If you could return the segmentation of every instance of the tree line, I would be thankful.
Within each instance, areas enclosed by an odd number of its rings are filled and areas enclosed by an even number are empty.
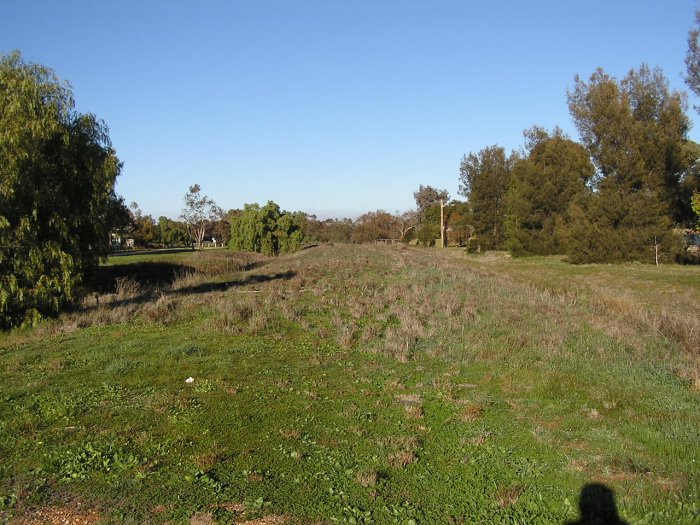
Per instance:
[[[468,199],[476,236],[481,247],[488,249],[507,249],[515,255],[544,254],[566,254],[571,262],[602,262],[672,260],[682,255],[682,238],[673,229],[693,229],[697,219],[692,207],[693,195],[700,191],[700,172],[696,163],[700,157],[700,145],[686,138],[689,127],[684,94],[670,89],[662,71],[643,65],[618,81],[599,68],[586,80],[576,77],[574,86],[567,94],[569,109],[582,141],[577,143],[556,128],[550,132],[536,126],[525,132],[525,145],[521,151],[508,153],[501,147],[494,145],[464,156],[460,166],[460,193]]]
[[[307,213],[282,211],[276,203],[246,204],[243,209],[223,211],[194,184],[184,196],[185,207],[179,219],[146,216],[135,202],[128,206],[113,190],[122,166],[110,142],[107,126],[93,114],[77,113],[71,89],[48,67],[24,61],[18,51],[0,57],[0,329],[33,324],[42,317],[54,315],[77,299],[100,263],[115,246],[127,239],[142,247],[193,245],[202,246],[205,240],[215,238],[218,245],[276,255],[299,249],[303,242],[369,242],[385,239],[429,245],[444,237],[445,244],[464,246],[474,251],[504,249],[517,256],[535,254],[565,254],[571,262],[663,261],[683,258],[681,230],[697,228],[700,215],[700,145],[688,139],[689,122],[685,94],[671,89],[661,70],[643,65],[619,80],[599,68],[586,79],[576,76],[574,86],[565,95],[580,138],[578,143],[557,128],[550,130],[535,126],[525,131],[522,149],[511,152],[496,144],[465,155],[459,165],[459,194],[464,200],[450,200],[447,191],[421,185],[414,194],[417,208],[399,214],[377,209],[354,219],[320,219]],[[700,97],[700,12],[696,13],[696,27],[689,32],[686,83]]]

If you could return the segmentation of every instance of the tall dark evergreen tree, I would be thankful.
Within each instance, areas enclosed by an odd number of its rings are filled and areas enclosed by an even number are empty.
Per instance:
[[[468,199],[472,212],[472,219],[478,244],[484,249],[499,249],[504,246],[505,236],[504,219],[505,221],[506,202],[510,181],[512,167],[517,157],[514,153],[507,156],[504,148],[496,145],[484,148],[476,154],[472,153],[463,157],[460,166],[460,184],[459,193]]]
[[[565,137],[556,129],[552,136],[538,128],[536,138],[533,133],[527,132],[529,154],[527,158],[518,160],[513,167],[507,205],[506,244],[511,253],[518,255],[563,253],[565,248],[556,226],[563,218],[572,201],[579,199],[588,191],[587,184],[594,174],[594,169],[587,151],[583,146]]]
[[[574,212],[569,222],[574,230],[580,229],[577,235],[570,234],[572,259],[582,261],[653,260],[652,253],[656,244],[663,243],[662,251],[670,255],[674,249],[669,227],[683,217],[679,203],[682,175],[688,169],[687,157],[682,154],[689,122],[685,112],[685,100],[682,94],[669,90],[668,83],[660,70],[642,65],[639,70],[632,70],[620,82],[598,69],[587,82],[577,77],[574,89],[567,93],[570,110],[583,142],[590,153],[597,170],[595,184],[596,192],[577,209],[584,215]]]

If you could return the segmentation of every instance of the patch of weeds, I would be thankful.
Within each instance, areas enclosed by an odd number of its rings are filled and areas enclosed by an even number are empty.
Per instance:
[[[79,494],[86,505],[112,509],[105,518],[115,523],[192,523],[195,515],[206,523],[236,523],[275,510],[274,522],[399,524],[440,523],[560,523],[577,518],[576,500],[581,483],[604,478],[619,495],[621,514],[632,523],[696,523],[698,394],[672,374],[695,370],[695,361],[680,358],[675,344],[641,328],[640,320],[662,331],[662,317],[641,319],[656,301],[679,300],[684,311],[694,312],[700,275],[684,272],[674,292],[663,284],[666,268],[648,269],[656,283],[653,295],[631,294],[640,313],[624,314],[625,304],[590,302],[584,278],[596,273],[599,290],[624,288],[644,268],[574,267],[544,259],[466,258],[448,250],[393,249],[355,245],[317,248],[265,261],[271,275],[294,273],[292,280],[257,281],[241,275],[211,276],[211,283],[237,283],[223,290],[195,275],[146,289],[147,284],[120,283],[118,294],[124,299],[137,294],[139,302],[102,301],[96,312],[101,327],[14,334],[0,344],[0,457],[0,503],[15,509],[0,510],[0,523],[12,513],[49,505],[59,496]],[[192,374],[196,381],[186,387],[183,380]]]
[[[105,370],[108,374],[118,376],[124,376],[128,375],[132,373],[139,367],[141,363],[137,360],[132,359],[125,357],[120,357],[111,362],[111,364],[107,366]]]
[[[367,524],[374,524],[375,522],[371,508],[367,510],[356,506],[343,506],[343,517],[340,521],[337,517],[331,521],[354,525]]]
[[[246,509],[246,514],[245,512],[246,519],[253,518],[257,518],[262,516],[265,509],[271,505],[271,501],[268,500],[261,496],[260,496],[255,499],[248,499],[244,501],[244,505]]]
[[[92,395],[77,391],[59,393],[58,395],[37,395],[33,396],[31,404],[32,412],[37,413],[45,422],[52,422],[60,420],[67,420],[75,416],[89,411],[95,404],[95,400]]]
[[[542,476],[546,466],[540,461],[536,459],[522,457],[514,460],[516,475],[521,478],[533,478]]]
[[[103,445],[91,442],[87,442],[76,446],[49,454],[49,471],[55,474],[61,482],[70,482],[87,479],[95,475],[103,474],[117,474],[124,471],[135,470],[140,466],[141,461],[135,454],[122,450],[111,444]]]
[[[142,315],[146,320],[163,325],[170,325],[178,320],[178,312],[182,312],[179,302],[169,295],[161,294],[155,302],[151,302],[144,306]]]
[[[384,506],[383,510],[390,516],[391,522],[404,525],[416,525],[417,521],[417,515],[415,507],[410,502],[405,502],[397,506],[393,504]]]
[[[183,345],[174,347],[168,350],[167,353],[170,357],[176,360],[204,356],[206,353],[206,349],[200,345],[194,344],[185,344]]]
[[[235,510],[230,509],[224,506],[218,506],[213,509],[211,514],[216,523],[220,525],[234,525],[240,517],[240,513]],[[190,523],[193,523],[192,519]]]
[[[271,505],[271,502],[267,500],[262,497],[258,497],[257,499],[253,500],[245,500],[244,504],[248,509],[255,510],[261,510]]]
[[[652,469],[637,458],[627,455],[622,455],[624,456],[613,458],[610,462],[611,471],[617,471],[634,475],[644,475],[652,473]]]
[[[208,379],[206,379],[199,381],[195,381],[194,391],[198,393],[207,393],[216,390],[216,385]]]
[[[17,496],[14,492],[7,495],[0,495],[0,510],[10,509],[14,507],[18,500]]]
[[[118,385],[115,384],[103,383],[100,394],[102,398],[111,401],[120,401],[124,398],[123,393],[124,389]]]
[[[194,475],[185,475],[185,480],[191,483],[196,484],[209,489],[216,494],[221,494],[224,488],[223,484],[218,480],[214,474],[209,471],[207,472],[199,470]]]
[[[24,477],[15,480],[13,492],[8,495],[11,503],[13,495],[17,500],[13,505],[18,502],[22,505],[36,506],[44,504],[50,498],[51,484],[46,478],[46,473],[41,468],[37,468],[30,471],[31,477]]]

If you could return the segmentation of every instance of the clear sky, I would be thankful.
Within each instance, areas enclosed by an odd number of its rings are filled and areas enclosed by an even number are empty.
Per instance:
[[[246,202],[276,201],[283,209],[317,213],[321,218],[353,216],[371,210],[403,211],[414,206],[413,193],[421,184],[444,188],[457,198],[459,161],[463,155],[497,143],[509,149],[521,147],[523,130],[535,124],[550,128],[557,125],[578,139],[566,106],[566,93],[577,73],[586,78],[599,66],[618,79],[643,62],[663,69],[673,89],[686,89],[682,79],[687,35],[699,3],[690,0],[488,1],[341,0],[293,1],[1,0],[0,5],[0,53],[19,49],[26,60],[48,65],[72,84],[79,111],[94,113],[109,125],[112,142],[124,166],[116,188],[128,203],[136,200],[146,214],[178,217],[187,187],[195,182],[224,209],[241,207]],[[700,142],[700,130],[692,129],[689,137]]]

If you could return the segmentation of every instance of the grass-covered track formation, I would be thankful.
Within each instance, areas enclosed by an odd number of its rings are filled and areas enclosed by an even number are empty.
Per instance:
[[[629,523],[696,523],[700,515],[700,418],[697,334],[698,268],[627,266],[571,266],[552,258],[518,259],[386,246],[321,246],[276,259],[217,251],[114,258],[103,274],[103,287],[80,308],[34,330],[5,334],[0,343],[0,458],[0,520],[33,523],[51,509],[84,509],[87,519],[116,523],[232,523],[267,515],[282,523],[560,523],[577,520],[579,490],[594,481],[614,489],[619,513]],[[150,270],[177,267],[168,278],[155,279]]]

